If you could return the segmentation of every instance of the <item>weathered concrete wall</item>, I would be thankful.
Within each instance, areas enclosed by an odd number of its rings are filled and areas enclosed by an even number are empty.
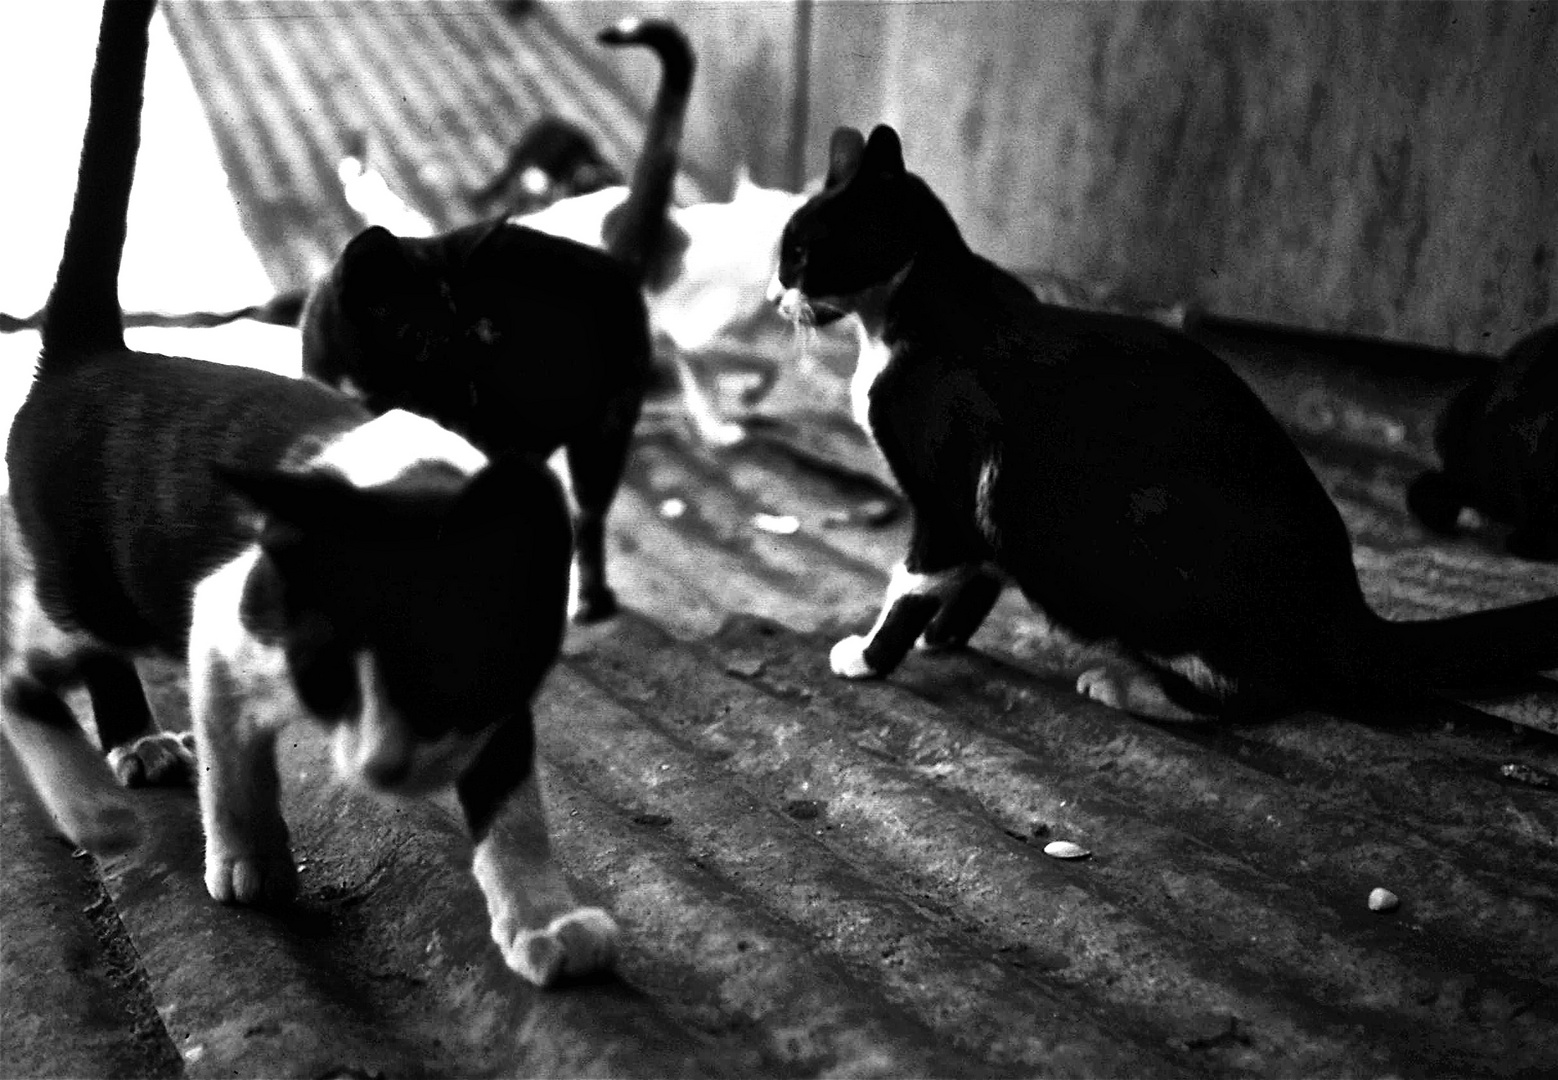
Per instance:
[[[816,92],[809,151],[819,162],[826,130],[836,121],[868,122],[871,106],[903,133],[911,163],[948,202],[976,247],[1007,265],[1041,267],[1126,286],[1144,295],[1193,295],[1219,313],[1468,348],[1497,348],[1558,310],[1552,264],[1558,248],[1558,4],[1405,3],[981,4],[892,5],[862,17],[878,34],[875,48],[857,32],[842,52],[819,33],[813,67],[879,72],[880,92],[837,106]],[[852,5],[833,13],[823,6],[825,18],[862,19]]]
[[[1364,333],[1463,349],[1496,350],[1558,311],[1558,3],[1372,2],[1359,3],[818,3],[808,11],[787,2],[558,5],[559,15],[589,33],[620,12],[665,11],[687,27],[699,51],[700,74],[686,142],[689,155],[718,178],[746,160],[760,179],[782,183],[794,175],[797,29],[810,41],[804,155],[807,176],[820,172],[827,134],[836,123],[897,125],[911,163],[948,203],[976,248],[1009,266],[1051,270],[1147,296],[1196,298],[1217,313],[1310,328]],[[623,66],[630,86],[648,100],[656,73],[646,64]]]

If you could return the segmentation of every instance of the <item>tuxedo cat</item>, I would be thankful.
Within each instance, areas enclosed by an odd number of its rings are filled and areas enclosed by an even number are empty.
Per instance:
[[[512,216],[536,211],[559,200],[626,183],[620,172],[602,156],[593,138],[579,126],[558,116],[543,116],[528,126],[512,149],[503,169],[487,184],[467,197],[472,209],[483,214],[499,211]]]
[[[1403,623],[1382,620],[1364,602],[1343,521],[1296,447],[1250,389],[1207,349],[1150,322],[1045,305],[1017,280],[968,248],[948,211],[920,178],[906,171],[897,133],[879,125],[867,140],[847,127],[834,134],[825,189],[797,211],[785,229],[773,294],[784,310],[821,322],[853,315],[861,346],[852,388],[855,413],[879,446],[914,511],[910,548],[890,580],[881,616],[866,635],[844,638],[831,652],[833,671],[849,678],[891,673],[918,637],[928,646],[963,644],[1010,580],[1054,622],[1086,640],[1114,642],[1129,664],[1084,672],[1077,689],[1112,706],[1166,718],[1309,705],[1350,706],[1435,688],[1461,689],[1558,665],[1558,599],[1436,621]]]
[[[305,307],[302,324],[304,372],[362,399],[376,413],[400,407],[429,417],[493,454],[515,449],[542,454],[564,447],[576,505],[575,538],[579,575],[574,617],[584,622],[607,618],[618,610],[605,570],[605,519],[619,482],[652,371],[652,349],[641,285],[654,252],[660,252],[693,60],[681,31],[665,21],[626,19],[600,34],[609,45],[646,45],[660,56],[665,71],[629,196],[610,220],[608,252],[496,219],[428,237],[399,237],[380,226],[370,227],[351,241]]]
[[[1408,489],[1408,506],[1423,523],[1438,532],[1453,533],[1461,508],[1471,507],[1513,527],[1505,542],[1512,555],[1534,560],[1558,560],[1558,323],[1528,334],[1509,350],[1502,362],[1455,396],[1441,418],[1435,436],[1443,468],[1419,476]]]
[[[135,163],[152,2],[113,0],[105,4],[77,191],[57,279],[46,308],[37,376],[11,428],[7,449],[12,501],[31,574],[16,582],[12,648],[0,684],[5,737],[62,833],[101,854],[133,846],[139,827],[133,803],[118,786],[196,780],[205,838],[205,885],[217,901],[248,904],[289,900],[298,882],[280,809],[274,744],[282,725],[307,716],[328,729],[337,773],[377,793],[404,795],[454,788],[474,843],[473,870],[488,902],[492,932],[509,966],[538,985],[611,964],[618,930],[606,912],[576,905],[549,852],[534,772],[530,700],[558,654],[565,617],[570,536],[565,500],[545,464],[516,455],[493,461],[464,439],[405,411],[375,416],[354,400],[318,384],[244,368],[126,350],[116,290]],[[153,654],[188,658],[193,739],[157,729],[132,660]],[[84,685],[105,759],[89,743],[63,695]]]

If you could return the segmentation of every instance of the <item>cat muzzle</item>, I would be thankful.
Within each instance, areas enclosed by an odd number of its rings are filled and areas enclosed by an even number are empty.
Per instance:
[[[784,287],[776,272],[767,290],[767,300],[776,306],[781,316],[793,324],[804,326],[824,326],[841,318],[848,313],[825,302],[811,300],[804,296],[798,287]]]

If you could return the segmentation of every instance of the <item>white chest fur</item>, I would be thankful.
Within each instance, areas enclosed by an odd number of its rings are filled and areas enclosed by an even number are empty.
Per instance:
[[[870,429],[869,418],[870,397],[873,387],[892,359],[892,348],[881,339],[870,336],[863,326],[859,330],[860,345],[856,368],[850,382],[850,394],[852,414],[857,423],[869,433]]]

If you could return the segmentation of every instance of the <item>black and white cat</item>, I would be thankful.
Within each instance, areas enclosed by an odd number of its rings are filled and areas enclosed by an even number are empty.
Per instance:
[[[543,463],[517,455],[493,461],[464,439],[405,411],[375,417],[358,402],[318,384],[244,368],[126,350],[116,287],[135,163],[152,2],[112,0],[105,4],[77,191],[33,385],[12,426],[7,449],[12,501],[31,575],[14,577],[13,645],[0,684],[4,734],[61,831],[100,854],[133,846],[140,824],[124,785],[198,781],[208,892],[219,901],[246,904],[289,900],[297,881],[279,801],[274,743],[282,725],[307,716],[329,729],[335,764],[343,777],[390,796],[454,788],[474,843],[473,870],[488,902],[492,932],[509,966],[538,985],[611,964],[618,928],[603,910],[578,906],[551,855],[534,774],[530,700],[557,656],[565,620],[570,533],[564,496]],[[133,660],[149,653],[188,658],[193,739],[160,730],[150,714]],[[103,756],[91,746],[62,695],[83,685],[90,695]]]
[[[786,227],[772,297],[790,313],[825,321],[852,314],[858,322],[860,354],[852,385],[855,414],[873,436],[904,490],[914,516],[909,552],[891,578],[881,616],[867,635],[844,638],[832,649],[832,670],[848,678],[889,674],[919,637],[928,646],[966,643],[1009,580],[1052,620],[1085,640],[1114,642],[1130,664],[1084,672],[1077,689],[1112,706],[1166,718],[1311,705],[1353,706],[1436,688],[1461,689],[1558,665],[1558,599],[1424,623],[1386,622],[1367,606],[1355,573],[1347,531],[1333,504],[1289,437],[1246,385],[1213,354],[1184,337],[1147,322],[1045,305],[1013,277],[968,249],[949,213],[921,179],[906,171],[897,133],[879,125],[867,140],[850,128],[834,133],[825,189],[797,212]]]
[[[1450,403],[1437,426],[1436,443],[1443,467],[1418,477],[1408,489],[1408,505],[1421,522],[1438,532],[1453,533],[1461,510],[1467,506],[1513,527],[1504,544],[1511,554],[1533,560],[1558,560],[1558,326],[1558,322],[1523,337],[1508,351],[1501,363],[1461,391]]]
[[[611,218],[606,252],[499,219],[427,237],[398,236],[377,225],[354,237],[306,304],[302,324],[304,373],[361,399],[376,413],[400,407],[431,418],[493,455],[515,449],[544,455],[564,447],[576,506],[575,539],[579,574],[574,616],[584,622],[614,615],[618,605],[605,577],[605,519],[617,489],[652,372],[652,345],[641,285],[665,251],[665,213],[676,171],[681,121],[692,77],[692,54],[681,32],[665,21],[627,19],[601,34],[609,45],[646,45],[660,56],[665,72],[629,197]]]

